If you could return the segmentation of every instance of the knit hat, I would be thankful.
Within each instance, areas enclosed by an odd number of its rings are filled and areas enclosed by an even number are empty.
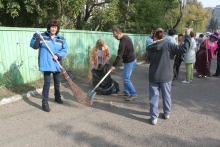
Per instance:
[[[211,34],[213,35],[210,35],[210,39],[214,39],[216,42],[218,40],[218,36],[214,35],[216,34]]]

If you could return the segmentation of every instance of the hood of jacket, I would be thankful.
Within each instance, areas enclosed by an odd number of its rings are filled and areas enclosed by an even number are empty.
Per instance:
[[[160,50],[161,50],[161,49],[163,45],[166,41],[165,40],[162,40],[155,42],[148,46],[147,49],[149,51],[156,52]]]

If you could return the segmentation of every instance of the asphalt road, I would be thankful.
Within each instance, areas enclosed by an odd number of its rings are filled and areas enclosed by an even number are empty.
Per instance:
[[[185,76],[185,67],[182,62],[180,73],[180,79],[173,81],[172,92],[172,111],[169,120],[163,119],[162,102],[160,98],[159,105],[160,116],[156,126],[150,125],[148,85],[148,65],[144,64],[138,65],[134,70],[131,78],[138,94],[138,99],[131,102],[127,102],[121,97],[114,95],[96,95],[96,99],[91,107],[86,107],[78,103],[67,85],[63,84],[61,87],[61,91],[64,103],[61,105],[54,102],[53,93],[53,88],[50,92],[49,104],[52,111],[48,113],[41,110],[41,95],[39,94],[11,103],[0,106],[0,146],[3,147],[149,147],[162,147],[166,146],[179,147],[220,147],[220,90],[219,77],[215,78],[199,78],[195,77],[192,83],[186,84],[181,83]],[[78,79],[74,81],[86,94],[88,90],[92,88],[87,79]],[[121,91],[123,90],[122,83],[122,70],[118,69],[112,73],[112,78],[119,82]],[[213,60],[211,69],[213,74],[216,67],[216,59]]]

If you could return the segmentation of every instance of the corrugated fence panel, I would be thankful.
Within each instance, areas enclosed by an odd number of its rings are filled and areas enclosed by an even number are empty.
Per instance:
[[[0,85],[6,85],[26,83],[38,80],[38,79],[42,78],[42,73],[38,71],[38,50],[32,49],[29,45],[32,37],[36,30],[36,28],[22,28],[4,27],[0,27]],[[116,55],[118,49],[119,41],[113,37],[111,32],[82,31],[76,30],[61,30],[61,34],[67,41],[69,47],[68,49],[68,53],[64,60],[66,64],[67,68],[73,67],[82,68],[89,64],[88,63],[89,53],[96,43],[97,39],[102,39],[106,44],[109,47],[111,55]],[[146,38],[150,35],[128,34],[131,38],[133,42],[136,52],[145,52],[145,44]],[[47,31],[44,27],[41,32]]]

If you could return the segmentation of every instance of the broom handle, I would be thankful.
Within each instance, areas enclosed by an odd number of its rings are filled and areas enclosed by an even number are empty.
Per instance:
[[[207,38],[206,46],[206,50],[207,58],[207,63],[208,61],[208,40]]]
[[[54,56],[54,54],[51,50],[49,46],[48,46],[46,42],[40,33],[38,34],[45,44],[52,56]],[[56,61],[58,64],[61,69],[62,67],[58,61],[56,59]]]
[[[111,71],[110,69],[108,72],[101,80],[95,87],[93,90],[94,91],[103,81],[110,73]]]

